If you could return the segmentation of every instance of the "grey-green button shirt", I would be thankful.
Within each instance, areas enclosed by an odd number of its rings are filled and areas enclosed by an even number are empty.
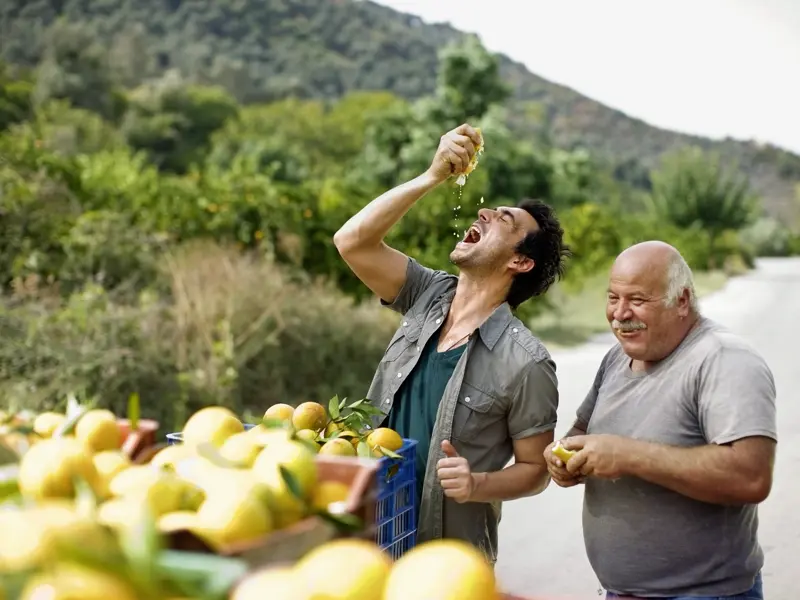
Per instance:
[[[513,456],[513,441],[553,430],[557,419],[558,394],[555,364],[543,345],[512,313],[508,304],[503,304],[483,323],[471,338],[446,388],[437,414],[424,481],[417,540],[421,542],[442,537],[466,539],[483,551],[489,561],[495,562],[497,555],[497,531],[501,513],[500,502],[460,504],[445,497],[436,473],[437,461],[445,456],[440,448],[442,440],[450,440],[460,455],[468,460],[474,472],[491,472],[503,469]],[[383,303],[403,315],[402,323],[390,341],[366,397],[386,415],[390,411],[397,391],[414,368],[427,341],[438,332],[446,317],[456,288],[457,276],[421,266],[417,261],[409,258],[406,283],[392,304]],[[377,425],[384,419],[377,417],[373,425]]]

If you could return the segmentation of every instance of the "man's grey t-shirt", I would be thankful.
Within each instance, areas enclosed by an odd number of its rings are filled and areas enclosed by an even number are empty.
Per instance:
[[[586,479],[583,516],[584,537],[588,558],[602,585],[611,592],[649,597],[736,595],[750,589],[765,557],[757,540],[758,517],[756,505],[718,505],[698,501],[635,477],[625,477],[615,481],[592,478]],[[605,355],[590,393],[578,410],[578,420],[589,434],[612,434],[668,445],[690,447],[711,444],[726,444],[749,436],[764,436],[776,440],[776,392],[772,373],[761,356],[741,339],[710,320],[703,318],[671,355],[647,371],[632,372],[629,359],[618,344]]]

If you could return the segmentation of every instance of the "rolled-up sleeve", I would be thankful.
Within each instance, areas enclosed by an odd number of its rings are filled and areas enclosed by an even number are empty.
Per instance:
[[[557,412],[559,400],[558,384],[555,363],[550,357],[543,360],[530,362],[527,371],[521,381],[517,392],[513,397],[508,415],[508,429],[513,440],[521,439],[549,431],[555,429],[557,421]]]
[[[404,314],[423,297],[428,298],[428,302],[441,293],[454,286],[457,281],[455,276],[443,271],[431,269],[421,265],[414,259],[409,257],[408,262],[405,282],[397,296],[393,301],[387,301],[381,298],[381,305],[399,313]]]

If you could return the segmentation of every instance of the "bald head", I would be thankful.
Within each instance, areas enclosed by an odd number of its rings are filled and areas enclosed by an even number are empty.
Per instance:
[[[615,261],[611,271],[608,290],[607,317],[614,333],[629,357],[644,364],[657,362],[670,354],[686,336],[697,320],[698,314],[692,274],[691,270],[679,252],[671,245],[658,241],[649,241],[632,246],[621,253]]]
[[[692,271],[678,250],[671,245],[662,241],[653,240],[639,243],[629,247],[619,254],[614,263],[611,273],[612,279],[616,276],[639,281],[653,290],[660,287],[663,291],[665,306],[673,306],[685,290],[689,296],[690,307],[693,312],[698,311]]]

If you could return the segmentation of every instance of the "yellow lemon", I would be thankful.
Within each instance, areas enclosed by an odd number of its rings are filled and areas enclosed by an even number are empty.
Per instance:
[[[150,464],[155,467],[160,468],[169,468],[174,470],[181,461],[196,456],[194,447],[184,444],[173,444],[165,447],[161,450],[151,459]]]
[[[324,429],[328,423],[328,416],[326,410],[321,404],[314,402],[306,402],[301,404],[293,411],[292,422],[296,430],[306,429],[310,429],[314,431],[319,431]]]
[[[288,423],[292,422],[294,411],[294,407],[284,403],[279,403],[272,406],[265,411],[263,418],[269,420],[274,420]]]
[[[316,548],[302,558],[295,566],[295,572],[307,598],[324,598],[328,600],[383,600],[384,586],[391,569],[391,562],[387,554],[372,542],[353,539],[340,539],[325,544]],[[428,596],[412,594],[405,598],[423,598],[429,600]],[[436,569],[430,569],[434,573],[438,573],[438,564]]]
[[[122,433],[117,422],[116,416],[110,411],[105,409],[94,409],[88,411],[78,421],[75,427],[75,437],[93,452],[118,449],[122,446]]]
[[[231,435],[245,431],[242,423],[230,409],[220,406],[210,406],[201,409],[193,414],[186,423],[183,430],[183,442],[188,445],[195,446],[201,443],[208,442],[219,448]]]
[[[271,514],[263,500],[264,490],[255,485],[241,485],[218,489],[209,493],[197,512],[194,527],[195,532],[217,548],[224,547],[231,544],[260,538],[270,532],[273,526]]]
[[[559,440],[551,450],[553,454],[566,463],[570,460],[570,458],[576,454],[576,451],[565,449]]]
[[[192,511],[174,511],[163,515],[158,519],[157,524],[158,530],[163,533],[170,533],[181,530],[191,530],[195,528],[197,524],[197,513]]]
[[[318,479],[318,472],[314,453],[303,444],[296,441],[285,441],[280,443],[271,444],[267,446],[260,452],[253,465],[252,470],[257,479],[267,478],[267,483],[272,483],[276,477],[280,477],[279,467],[282,466],[292,474],[305,494],[309,494],[316,484]]]
[[[38,567],[51,560],[58,549],[65,548],[91,549],[101,553],[111,552],[115,547],[114,538],[93,519],[76,512],[70,503],[47,501],[41,504],[22,509],[13,509],[0,511],[0,530],[3,534],[0,538],[0,572],[26,570]]]
[[[389,428],[378,428],[371,432],[367,437],[366,442],[372,452],[373,456],[378,457],[384,456],[379,447],[381,447],[393,452],[397,452],[402,447],[403,443],[402,437],[395,431]]]
[[[44,438],[50,438],[58,427],[66,420],[66,416],[60,413],[49,411],[39,414],[34,420],[33,425],[33,429],[35,433]]]
[[[356,450],[349,440],[342,438],[335,438],[326,442],[319,450],[319,454],[323,455],[356,456],[357,454]]]
[[[114,476],[109,485],[109,491],[115,497],[120,497],[146,503],[155,518],[167,513],[197,506],[202,500],[202,491],[195,485],[169,472],[159,470],[147,465],[134,465]]]
[[[97,453],[93,457],[93,462],[98,473],[99,491],[101,497],[104,498],[110,496],[109,483],[119,473],[132,465],[130,460],[127,455],[122,452],[115,450],[108,450]]]
[[[323,481],[317,486],[312,495],[311,502],[314,507],[323,510],[329,510],[329,506],[335,503],[344,502],[349,498],[350,489],[346,484],[336,481]]]
[[[86,481],[96,493],[101,493],[101,489],[97,471],[91,456],[82,443],[73,438],[49,438],[41,441],[30,448],[21,459],[18,476],[19,489],[24,496],[34,499],[73,497],[75,493],[73,478],[80,478]]]
[[[45,575],[39,575],[29,580],[21,593],[21,600],[137,600],[137,593],[130,583],[112,574],[78,565],[65,563],[57,566],[53,572]]]
[[[241,467],[250,468],[262,449],[258,442],[257,438],[245,432],[241,432],[233,435],[226,439],[219,451],[222,457],[236,464]]]
[[[289,567],[272,567],[249,574],[238,584],[231,595],[230,600],[263,600],[267,598],[273,598],[277,600],[307,600],[308,597],[300,594],[300,586],[294,571]]]
[[[402,556],[394,565],[386,583],[383,600],[405,600],[409,598],[424,598],[428,600],[499,600],[501,596],[497,588],[494,572],[479,550],[462,540],[436,540],[421,544]],[[437,566],[432,570],[431,565]]]

